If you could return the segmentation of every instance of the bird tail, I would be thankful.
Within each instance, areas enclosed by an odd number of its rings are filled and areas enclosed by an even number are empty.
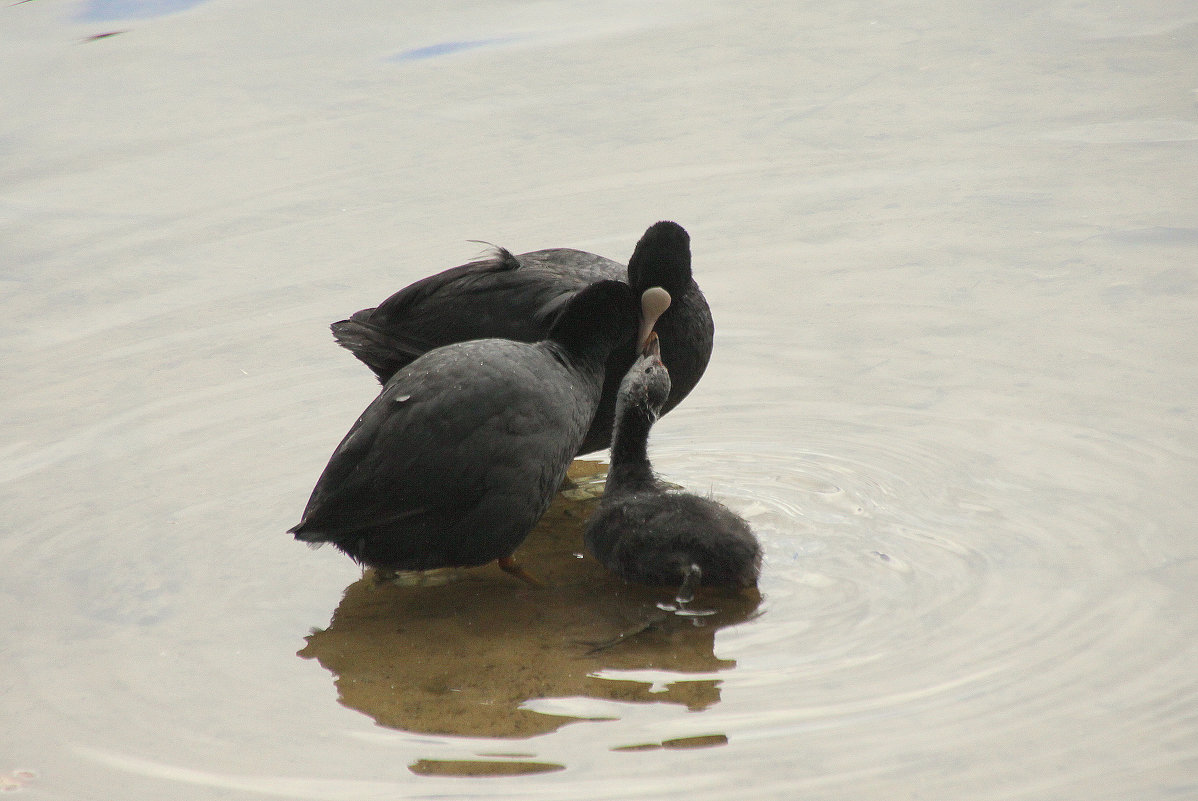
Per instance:
[[[292,533],[295,539],[306,543],[314,549],[319,547],[325,543],[330,541],[324,534],[318,531],[304,530],[304,522],[302,522],[289,529],[287,533]]]
[[[333,323],[330,327],[336,341],[351,352],[376,374],[380,382],[385,384],[394,374],[428,349],[402,342],[361,317],[365,312],[358,312],[350,318]],[[374,310],[363,310],[367,313]]]

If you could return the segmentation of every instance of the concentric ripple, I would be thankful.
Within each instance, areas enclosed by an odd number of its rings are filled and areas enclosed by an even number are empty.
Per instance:
[[[668,478],[699,492],[710,491],[749,519],[766,547],[763,618],[726,632],[722,641],[739,662],[731,684],[757,700],[758,712],[723,728],[733,740],[798,736],[821,760],[821,783],[869,784],[865,776],[925,771],[939,752],[970,755],[969,792],[985,794],[986,782],[1022,769],[1030,776],[1056,775],[1065,785],[1094,769],[1095,755],[1109,752],[1127,765],[1130,748],[1166,775],[1194,756],[1182,748],[1162,766],[1158,743],[1194,710],[1195,680],[1188,680],[1188,697],[1170,696],[1196,649],[1153,632],[1171,592],[1144,564],[1132,536],[1136,523],[1096,488],[1075,487],[1079,459],[1095,474],[1095,459],[1126,459],[1126,452],[1094,442],[1093,433],[1047,428],[1036,432],[1038,452],[1062,454],[1037,475],[1016,474],[972,443],[1004,433],[988,422],[902,426],[826,426],[809,420],[802,432],[803,450],[788,450],[782,442],[707,441],[699,448],[664,439],[655,452],[655,466]],[[859,758],[910,748],[911,756],[879,770]],[[1145,695],[1154,696],[1154,714],[1126,721],[1112,711],[1142,705]],[[780,789],[795,779],[792,771],[773,768]],[[785,695],[784,706],[764,703],[769,695]],[[1175,570],[1193,578],[1193,565]]]

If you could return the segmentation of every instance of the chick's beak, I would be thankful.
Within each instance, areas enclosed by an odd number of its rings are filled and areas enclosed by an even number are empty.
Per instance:
[[[659,337],[655,331],[650,331],[644,344],[641,351],[641,356],[655,358],[659,363],[661,360]]]

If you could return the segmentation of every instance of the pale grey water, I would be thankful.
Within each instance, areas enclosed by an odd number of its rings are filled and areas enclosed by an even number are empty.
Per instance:
[[[0,344],[3,393],[0,781],[49,799],[363,798],[1177,799],[1198,797],[1198,377],[1198,9],[1192,2],[596,3],[79,3],[39,0],[0,8]],[[476,255],[480,238],[518,251],[570,245],[624,260],[646,225],[663,217],[686,225],[717,324],[716,356],[699,389],[654,431],[655,463],[669,479],[721,498],[751,519],[766,549],[761,616],[715,633],[716,673],[610,672],[653,683],[718,682],[719,699],[704,708],[547,695],[528,707],[596,718],[521,741],[389,730],[339,702],[331,674],[297,653],[311,627],[325,627],[358,570],[332,549],[310,552],[286,536],[332,448],[376,389],[368,373],[332,343],[326,325],[419,277]],[[416,775],[420,760],[484,760],[561,764],[557,772],[502,779]],[[728,742],[703,748],[613,749],[715,735]]]

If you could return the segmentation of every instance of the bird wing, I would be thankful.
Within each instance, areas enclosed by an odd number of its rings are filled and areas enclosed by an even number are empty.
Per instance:
[[[548,457],[540,451],[556,446],[535,436],[543,426],[547,394],[538,386],[549,358],[539,349],[523,343],[491,341],[484,343],[462,343],[437,350],[400,371],[366,409],[336,449],[312,494],[301,523],[294,530],[300,538],[321,541],[393,521],[406,520],[415,528],[424,523],[442,526],[474,507],[502,471],[539,464]]]
[[[569,249],[554,249],[515,255],[501,248],[488,258],[455,267],[411,284],[372,309],[365,309],[331,326],[336,340],[356,355],[384,381],[409,362],[433,348],[454,342],[493,337],[532,342],[542,339],[562,309],[579,290],[597,280],[625,277],[624,266],[595,254]]]

